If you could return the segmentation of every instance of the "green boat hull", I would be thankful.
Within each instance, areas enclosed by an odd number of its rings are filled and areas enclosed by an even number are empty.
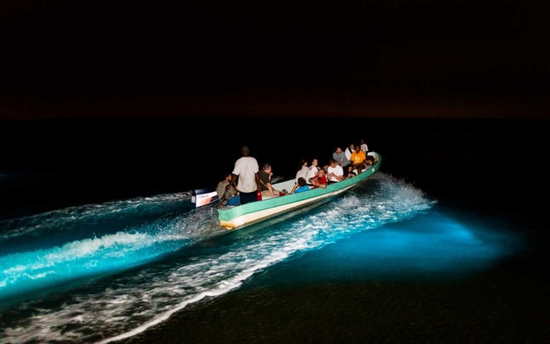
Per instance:
[[[311,207],[323,204],[331,200],[349,190],[378,171],[383,157],[376,153],[372,153],[375,158],[375,163],[369,168],[356,176],[337,183],[331,183],[325,189],[321,188],[312,189],[308,191],[295,194],[288,194],[284,196],[266,199],[259,201],[233,207],[223,207],[218,209],[220,225],[228,229],[238,229],[288,213],[298,209]],[[294,184],[294,179],[279,183],[273,185],[275,188],[281,190],[286,187],[287,188]]]

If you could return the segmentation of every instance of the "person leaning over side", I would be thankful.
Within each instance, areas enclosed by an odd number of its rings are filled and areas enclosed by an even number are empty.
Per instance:
[[[262,197],[276,197],[280,196],[280,192],[274,189],[271,183],[271,179],[273,175],[272,167],[269,163],[265,163],[262,167],[262,169],[259,173],[259,175],[261,186],[260,184],[261,189]]]
[[[236,187],[240,194],[240,200],[241,204],[244,204],[257,201],[257,192],[261,191],[261,185],[259,175],[259,168],[256,158],[249,156],[250,152],[248,146],[242,146],[241,151],[242,157],[237,160],[234,167],[232,184],[235,185],[235,181],[237,180],[237,187]]]

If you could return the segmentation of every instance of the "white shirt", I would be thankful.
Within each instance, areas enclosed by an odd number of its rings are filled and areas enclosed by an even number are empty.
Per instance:
[[[343,169],[340,165],[336,165],[336,167],[329,166],[328,169],[328,174],[333,173],[337,176],[343,176],[344,172],[343,173]],[[332,176],[329,181],[339,182],[340,180]]]
[[[348,146],[345,151],[345,155],[348,160],[349,162],[351,157],[352,152]]]
[[[302,168],[296,173],[296,177],[295,182],[297,183],[299,178],[301,177],[305,179],[307,183],[307,175],[309,170],[307,166],[302,166]]]
[[[311,165],[309,168],[306,178],[305,178],[307,183],[309,184],[309,179],[310,179],[316,176],[318,172],[318,167],[314,165]]]
[[[252,157],[242,157],[235,162],[234,169],[232,173],[239,176],[237,188],[240,192],[247,193],[253,192],[257,190],[257,185],[256,181],[255,174],[259,172],[259,167],[256,159]]]

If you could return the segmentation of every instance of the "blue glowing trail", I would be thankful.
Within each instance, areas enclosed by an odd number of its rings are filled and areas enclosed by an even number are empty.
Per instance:
[[[254,275],[282,261],[301,262],[306,253],[325,252],[328,258],[340,248],[356,251],[359,263],[347,267],[347,274],[355,274],[358,279],[386,278],[392,269],[401,269],[403,262],[399,257],[407,257],[418,266],[408,271],[445,270],[462,261],[461,272],[489,264],[505,252],[503,247],[488,239],[491,234],[479,235],[468,228],[439,215],[421,223],[406,230],[396,230],[393,226],[430,214],[437,203],[415,187],[379,172],[353,191],[325,205],[276,223],[266,222],[230,233],[219,227],[214,209],[195,210],[191,207],[190,194],[184,193],[70,208],[25,218],[1,222],[0,255],[0,307],[10,314],[10,319],[3,319],[4,335],[9,342],[62,340],[83,343],[107,342],[133,336],[163,321],[192,303],[222,295],[241,286],[245,281],[254,279]],[[285,276],[285,280],[316,278],[314,273],[306,274],[302,270],[294,276]],[[317,266],[310,266],[305,270],[313,272],[338,260],[333,257]],[[468,250],[452,248],[467,246]],[[384,264],[375,263],[383,257]],[[424,256],[418,252],[427,252],[430,256]]]

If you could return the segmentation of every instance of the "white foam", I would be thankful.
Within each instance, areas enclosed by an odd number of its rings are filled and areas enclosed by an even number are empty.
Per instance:
[[[170,265],[164,262],[162,268],[153,265],[131,274],[124,275],[110,282],[110,286],[97,292],[83,291],[82,295],[76,294],[71,300],[58,309],[41,309],[35,311],[35,315],[25,320],[25,328],[6,327],[4,332],[9,340],[18,342],[27,340],[44,341],[54,340],[82,342],[89,341],[87,333],[104,337],[99,343],[106,343],[131,337],[166,320],[173,314],[208,297],[219,297],[237,288],[259,271],[285,260],[300,252],[317,249],[353,234],[412,216],[417,211],[428,208],[433,204],[415,192],[413,187],[383,175],[378,177],[378,187],[387,189],[375,195],[369,190],[353,195],[347,195],[313,211],[228,243],[211,253],[189,258],[170,261]],[[129,234],[128,240],[111,238],[99,245],[90,239],[90,247],[76,253],[82,255],[108,247],[116,247],[117,243],[127,244],[134,239],[134,245],[154,245],[160,241],[175,239],[171,231],[164,231],[155,235]],[[183,219],[175,218],[170,226],[187,229],[195,227],[200,213]],[[411,201],[402,197],[416,199]]]

